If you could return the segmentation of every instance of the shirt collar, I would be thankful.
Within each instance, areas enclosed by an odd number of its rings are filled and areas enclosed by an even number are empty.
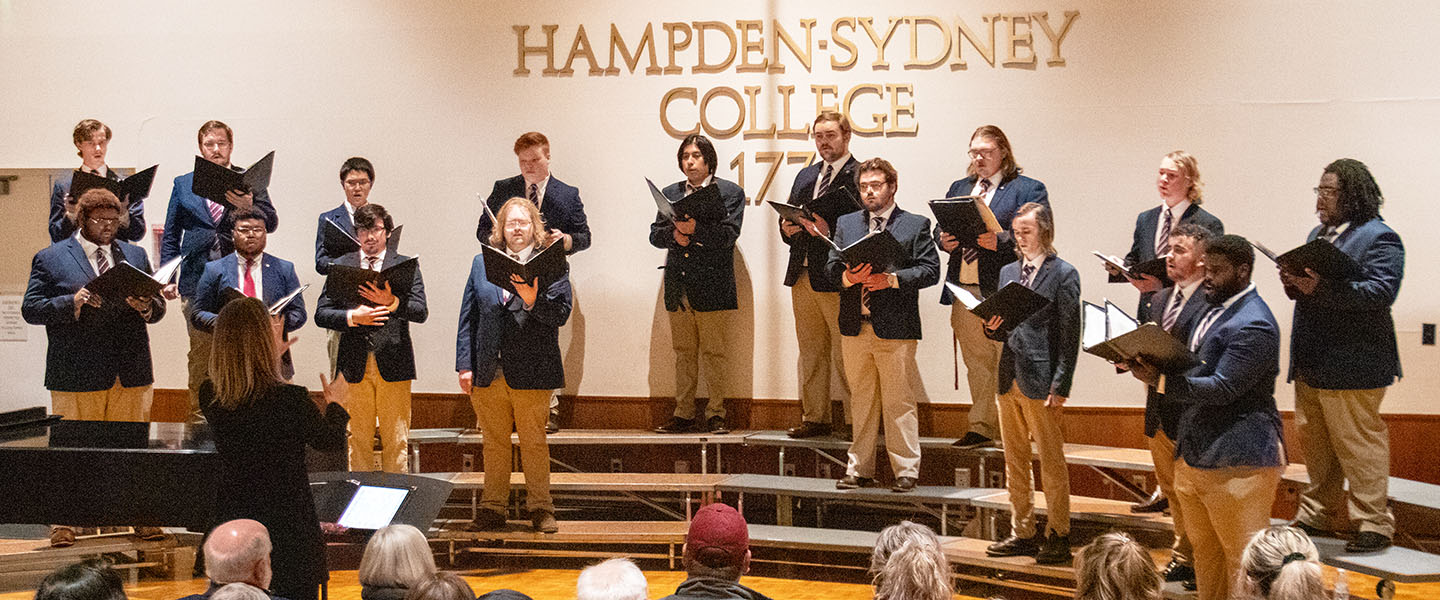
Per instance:
[[[509,251],[507,246],[506,252],[513,257],[516,257],[521,263],[528,261],[534,252],[534,246],[530,245],[517,252],[513,252]]]
[[[100,168],[96,170],[95,174],[101,177],[108,177],[109,169],[107,164],[103,164]],[[89,173],[91,172],[88,166],[84,166],[83,162],[79,170]]]
[[[867,216],[869,220],[867,223],[867,228],[870,223],[873,223],[873,219],[878,216],[884,219],[884,224],[888,225],[892,215],[897,206],[893,201],[886,209],[878,213],[872,213],[867,211]]]
[[[1198,278],[1193,282],[1188,285],[1182,286],[1177,285],[1177,289],[1183,293],[1185,299],[1188,299],[1194,296],[1198,289],[1203,285],[1204,280],[1203,276]]]
[[[1038,272],[1039,269],[1048,257],[1048,254],[1042,252],[1037,256],[1033,258],[1025,258],[1021,267],[1028,265],[1033,267],[1034,271]]]
[[[1337,237],[1347,231],[1351,223],[1352,222],[1347,221],[1333,228],[1333,234]],[[1327,228],[1322,228],[1322,234],[1324,234],[1325,230],[1330,228],[1326,227]]]
[[[1178,203],[1174,207],[1167,207],[1164,202],[1160,206],[1162,218],[1165,211],[1168,208],[1172,214],[1172,219],[1178,222],[1181,216],[1183,216],[1192,204],[1192,202],[1187,198]]]
[[[1228,298],[1218,305],[1222,312],[1230,307],[1240,298],[1244,296],[1251,291],[1256,289],[1254,284],[1252,281],[1246,288]]]
[[[83,236],[82,232],[78,231],[73,235],[79,242],[87,257],[94,255],[96,249],[101,247],[99,245],[92,242]],[[109,253],[109,247],[106,247],[106,252]]]
[[[711,174],[698,186],[694,186],[694,189],[697,190],[707,187],[713,183],[715,178],[713,174]],[[685,186],[690,186],[688,179],[683,182]],[[689,187],[685,188],[689,190]]]
[[[836,161],[827,162],[824,164],[831,167],[835,173],[838,173],[850,159],[852,155],[847,151],[843,156],[836,159]],[[821,174],[823,175],[823,168]]]
[[[354,223],[354,214],[357,209],[353,204],[349,202],[348,198],[342,201],[342,206],[349,217],[352,224]]]
[[[377,263],[383,267],[387,253],[387,249],[382,249],[375,257],[379,259]],[[368,266],[368,260],[369,256],[365,255],[362,249],[361,254],[361,264],[362,268]]]

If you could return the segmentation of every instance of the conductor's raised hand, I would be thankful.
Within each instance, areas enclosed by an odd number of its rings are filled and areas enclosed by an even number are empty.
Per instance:
[[[317,406],[322,412],[326,410],[327,405],[332,403],[340,406],[344,408],[347,395],[348,383],[343,376],[338,376],[332,381],[328,379],[324,373],[319,374],[322,386],[322,398],[316,401]]]
[[[527,283],[518,274],[512,273],[510,279],[511,284],[515,288],[516,294],[524,303],[526,307],[530,307],[534,305],[537,299],[538,291],[538,276]]]
[[[392,307],[396,302],[396,298],[391,291],[388,281],[382,281],[378,286],[372,281],[365,281],[359,288],[358,292],[364,299],[380,307]]]

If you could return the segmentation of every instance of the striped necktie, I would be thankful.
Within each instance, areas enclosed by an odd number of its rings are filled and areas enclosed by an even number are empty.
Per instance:
[[[816,189],[815,197],[818,198],[828,192],[828,189],[832,182],[833,174],[833,166],[827,163],[825,167],[822,179]]]
[[[224,212],[224,206],[211,200],[207,199],[207,209],[214,223],[218,226],[223,218]]]
[[[1193,352],[1197,350],[1210,329],[1223,311],[1224,305],[1216,305],[1210,309],[1197,325],[1193,333],[1189,342],[1189,349]]]
[[[1037,268],[1032,264],[1027,262],[1022,269],[1021,283],[1027,288],[1033,289],[1034,277]]]
[[[1162,318],[1162,326],[1167,332],[1172,331],[1178,319],[1179,314],[1185,301],[1184,291],[1176,286],[1175,293],[1165,311]]]
[[[106,273],[110,268],[110,264],[108,259],[102,248],[97,246],[95,253],[97,276]]]
[[[538,191],[538,185],[533,183],[529,185],[527,198],[530,202],[534,203],[538,209],[539,204]]]
[[[962,260],[966,263],[972,263],[978,260],[978,249],[972,246],[967,246],[962,249]],[[992,182],[988,179],[982,179],[979,184],[979,190],[977,195],[981,197],[980,201],[984,201],[984,197],[988,192]]]
[[[1170,244],[1169,239],[1172,226],[1172,214],[1171,210],[1168,206],[1164,211],[1162,217],[1163,220],[1159,234],[1155,242],[1156,257],[1164,256],[1170,252]]]

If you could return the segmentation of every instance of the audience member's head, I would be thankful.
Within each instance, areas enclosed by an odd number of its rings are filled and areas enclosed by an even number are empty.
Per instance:
[[[437,569],[428,541],[417,528],[406,524],[392,524],[377,530],[367,543],[358,571],[359,582],[364,586],[395,588],[412,588],[419,582],[434,575]]]
[[[948,561],[939,545],[918,537],[904,544],[892,552],[879,573],[874,597],[878,600],[948,600],[953,596],[952,574]]]
[[[126,600],[121,577],[103,560],[89,560],[61,568],[47,576],[36,590],[35,600]]]
[[[270,558],[271,541],[265,526],[257,521],[246,519],[227,521],[213,529],[204,545],[204,552],[206,575],[214,584],[246,583],[261,589],[268,589],[272,575]]]
[[[603,562],[586,567],[580,574],[577,580],[577,600],[646,600],[648,596],[648,584],[644,575],[636,564],[628,558],[613,558]]]
[[[412,587],[407,595],[405,600],[477,600],[474,592],[464,580],[454,573],[443,571],[439,571],[433,575],[420,581]]]
[[[247,583],[230,583],[222,586],[218,589],[210,596],[210,600],[271,600],[269,594],[263,590]]]
[[[748,571],[750,559],[748,527],[742,515],[729,505],[717,502],[707,505],[696,512],[687,533],[683,561],[689,578],[705,577],[736,581]]]
[[[1250,540],[1242,553],[1238,587],[1242,598],[1261,598],[1269,600],[1320,600],[1326,597],[1319,557],[1316,547],[1307,535],[1297,528],[1281,525],[1258,531]]]
[[[1110,532],[1099,536],[1081,550],[1077,558],[1075,599],[1080,600],[1159,600],[1162,596],[1162,582],[1147,548],[1126,534],[1118,532]]]
[[[878,585],[880,576],[886,564],[893,553],[908,543],[925,543],[940,547],[940,542],[934,531],[927,526],[907,520],[885,528],[879,534],[871,555],[870,565],[868,572],[874,583]]]

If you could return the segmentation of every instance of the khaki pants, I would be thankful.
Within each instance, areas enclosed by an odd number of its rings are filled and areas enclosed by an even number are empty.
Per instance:
[[[519,390],[511,388],[500,373],[489,386],[472,386],[470,397],[483,437],[483,467],[486,474],[480,507],[503,514],[508,503],[512,465],[512,446],[508,438],[512,430],[518,434],[521,463],[526,482],[527,510],[540,510],[553,513],[554,507],[549,490],[550,464],[545,428],[548,415],[551,390]]]
[[[188,407],[187,422],[202,422],[204,418],[199,407],[199,388],[209,378],[208,367],[213,341],[213,334],[195,328],[189,317],[193,307],[191,299],[185,298],[182,301],[182,313],[189,339],[189,348],[187,359],[188,381]]]
[[[346,410],[352,415],[349,424],[349,457],[350,469],[356,471],[369,471],[373,469],[373,445],[378,417],[382,449],[381,471],[405,474],[408,451],[408,435],[411,412],[411,380],[391,382],[384,380],[380,375],[374,355],[370,354],[367,358],[365,374],[359,382],[348,382]]]
[[[848,453],[847,475],[870,478],[875,476],[875,448],[883,417],[886,447],[894,477],[918,477],[921,454],[918,429],[917,391],[910,387],[916,367],[915,360],[917,340],[889,340],[876,337],[871,324],[865,321],[858,336],[841,336],[844,366],[851,395],[853,440]]]
[[[1178,502],[1185,515],[1185,527],[1194,547],[1193,565],[1196,572],[1199,600],[1228,600],[1231,586],[1238,573],[1242,551],[1254,533],[1268,527],[1271,510],[1283,467],[1238,467],[1215,469],[1200,469],[1189,466],[1181,459],[1175,462],[1174,471],[1176,496],[1172,498],[1172,504]]]
[[[1310,482],[1301,495],[1297,519],[1314,527],[1331,530],[1331,521],[1345,499],[1345,483],[1349,483],[1348,514],[1360,532],[1376,532],[1392,538],[1395,527],[1393,515],[1388,506],[1388,481],[1390,462],[1388,427],[1378,412],[1387,388],[1356,390],[1331,390],[1317,389],[1297,380],[1295,384],[1297,423],[1304,442],[1304,459]]]
[[[838,395],[844,407],[844,418],[848,422],[853,420],[849,404],[850,398],[845,380],[838,321],[839,307],[839,294],[835,292],[816,292],[812,288],[807,274],[802,274],[790,290],[799,350],[798,372],[803,421],[831,425],[833,400]],[[842,386],[832,394],[832,372],[837,375]]]
[[[683,302],[679,310],[668,312],[676,364],[676,408],[673,416],[692,420],[700,417],[695,401],[702,362],[707,386],[708,402],[702,418],[725,417],[725,380],[727,372],[725,351],[727,330],[732,310],[701,312],[694,310]]]
[[[1006,486],[1012,506],[1012,534],[1023,539],[1036,536],[1033,496],[1034,488],[1031,442],[1032,437],[1039,452],[1040,465],[1048,516],[1048,530],[1060,535],[1068,535],[1070,529],[1069,498],[1070,489],[1068,468],[1063,451],[1064,437],[1061,408],[1047,408],[1043,399],[1031,399],[1021,393],[1018,384],[1012,383],[1010,390],[998,398],[1001,435],[1006,465]]]
[[[111,388],[104,390],[89,392],[73,392],[51,391],[52,408],[56,414],[71,420],[104,421],[125,421],[148,422],[153,396],[153,386],[122,387],[118,376]]]
[[[1183,565],[1191,565],[1193,558],[1193,548],[1185,529],[1183,508],[1175,500],[1174,472],[1175,462],[1175,444],[1163,431],[1157,429],[1154,436],[1149,439],[1149,446],[1157,480],[1162,493],[1171,500],[1170,511],[1173,523],[1175,538],[1172,544],[1171,560]]]
[[[952,306],[951,324],[966,370],[966,374],[972,405],[968,416],[969,430],[996,440],[1001,435],[996,401],[999,358],[1002,344],[984,336],[984,322],[957,300]],[[979,286],[963,286],[979,297]]]

